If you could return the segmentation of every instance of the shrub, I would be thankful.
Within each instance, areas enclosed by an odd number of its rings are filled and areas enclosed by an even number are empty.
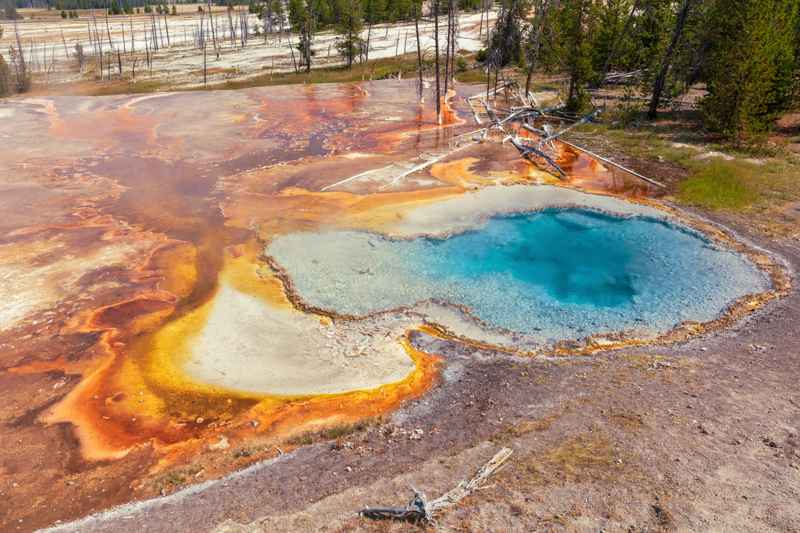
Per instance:
[[[0,97],[5,97],[11,95],[12,83],[11,72],[9,67],[4,58],[0,54]]]

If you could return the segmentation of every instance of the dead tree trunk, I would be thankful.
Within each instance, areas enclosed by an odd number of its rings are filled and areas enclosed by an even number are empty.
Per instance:
[[[372,22],[370,21],[368,25],[368,31],[366,43],[365,62],[367,62],[368,64],[369,59],[369,55],[371,42]],[[416,3],[415,5],[415,11],[416,9]]]
[[[532,79],[536,66],[541,46],[541,37],[550,5],[550,0],[540,0],[535,18],[533,31],[529,45],[528,54],[528,69],[526,77],[525,92],[525,98],[527,99],[531,87]]]
[[[106,12],[105,23],[106,23],[107,35],[110,50],[114,50],[113,42],[112,42],[110,34],[110,27],[108,17],[108,12]]]
[[[452,17],[453,21],[453,30],[451,36],[451,65],[450,69],[451,75],[451,86],[455,86],[456,62],[456,56],[458,49],[458,36],[460,28],[459,23],[459,13],[458,2],[453,0],[452,5],[453,13]]]
[[[227,12],[229,25],[229,29],[230,33],[229,38],[231,42],[232,45],[235,45],[235,32],[232,20],[231,9],[228,9]]]
[[[61,31],[62,42],[65,52],[65,56],[68,60],[69,57],[69,54],[65,39],[64,34],[62,29]]]
[[[18,29],[17,19],[15,17],[14,22],[15,36],[19,53],[19,57],[16,63],[17,85],[17,92],[24,92],[27,90],[28,82],[28,76],[27,66],[25,61],[24,54]]]
[[[217,59],[219,59],[220,54],[216,36],[216,31],[214,22],[213,18],[213,14],[211,0],[208,0],[207,5],[209,15],[211,31],[212,36],[212,40]]]
[[[678,43],[680,41],[688,14],[694,0],[684,0],[683,4],[678,14],[671,41],[663,59],[659,72],[654,84],[653,92],[648,111],[648,118],[653,119],[657,118],[658,109],[662,93],[665,85],[668,72],[671,65],[673,56]]]
[[[419,9],[416,3],[414,5],[414,19],[416,36],[418,68],[418,96],[421,102],[422,101],[423,93],[423,73],[422,54],[419,27]]]
[[[434,31],[435,53],[435,66],[436,100],[435,106],[437,119],[437,123],[441,124],[442,120],[441,111],[441,99],[440,76],[439,45],[439,0],[434,0],[433,6],[434,10]]]
[[[151,12],[151,32],[153,43],[153,48],[154,52],[158,50],[158,35],[156,27],[155,19],[155,15]]]
[[[207,84],[207,50],[205,37],[204,26],[204,17],[201,18],[201,23],[200,38],[202,43],[203,51],[203,80],[204,88]]]
[[[295,58],[294,49],[291,38],[291,32],[289,32],[287,41],[289,46],[293,65],[294,70],[296,74],[299,73],[298,66]]]
[[[164,26],[166,34],[167,42],[167,47],[171,46],[170,37],[168,27],[168,21],[166,12],[165,11],[163,15],[164,21]]]
[[[444,82],[443,92],[445,100],[447,98],[449,86],[450,72],[450,49],[452,26],[452,14],[453,0],[448,0],[447,32],[446,43],[445,59]]]

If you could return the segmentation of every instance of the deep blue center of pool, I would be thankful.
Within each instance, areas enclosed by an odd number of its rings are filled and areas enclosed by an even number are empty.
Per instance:
[[[630,240],[609,236],[620,231],[643,237],[653,225],[643,220],[629,220],[607,216],[591,211],[571,211],[547,210],[533,215],[520,215],[492,219],[484,228],[441,240],[429,240],[431,275],[456,282],[467,283],[489,276],[503,275],[512,278],[520,290],[544,291],[554,299],[566,303],[588,304],[601,307],[622,305],[631,301],[636,293],[634,278],[637,271]]]
[[[361,315],[431,300],[461,305],[474,317],[490,326],[531,335],[542,341],[578,338],[599,332],[638,330],[649,333],[663,332],[686,320],[706,321],[713,319],[738,297],[766,289],[766,278],[744,257],[714,245],[695,231],[654,218],[613,216],[584,209],[552,209],[532,213],[494,217],[478,228],[443,239],[425,238],[398,241],[370,233],[351,231],[294,234],[277,238],[267,250],[290,274],[301,297],[314,306],[346,314]]]

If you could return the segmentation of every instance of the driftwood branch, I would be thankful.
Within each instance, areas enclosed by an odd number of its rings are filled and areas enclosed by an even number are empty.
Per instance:
[[[422,492],[411,486],[414,496],[405,507],[397,508],[364,508],[359,514],[365,518],[376,519],[390,519],[418,523],[433,522],[438,514],[444,510],[456,504],[484,485],[490,476],[500,469],[514,452],[508,448],[503,448],[478,470],[476,474],[468,480],[463,480],[454,488],[436,499],[428,501]]]

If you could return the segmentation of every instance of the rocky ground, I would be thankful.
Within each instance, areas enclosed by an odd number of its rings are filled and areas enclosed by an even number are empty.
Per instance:
[[[318,442],[233,475],[158,499],[129,505],[62,527],[59,531],[401,531],[419,528],[410,524],[367,521],[356,514],[363,506],[402,505],[410,498],[410,484],[434,498],[468,477],[504,445],[515,450],[509,462],[485,487],[439,517],[439,529],[469,531],[588,530],[617,531],[690,530],[701,531],[799,531],[800,522],[800,396],[796,384],[800,371],[798,324],[800,320],[800,295],[795,288],[789,296],[767,306],[731,329],[676,345],[629,349],[575,358],[520,358],[464,347],[417,333],[413,342],[445,358],[442,382],[428,396],[410,403],[385,421],[331,441]],[[800,247],[792,241],[762,242],[744,226],[736,223],[734,229],[784,259],[794,272],[800,265]]]

